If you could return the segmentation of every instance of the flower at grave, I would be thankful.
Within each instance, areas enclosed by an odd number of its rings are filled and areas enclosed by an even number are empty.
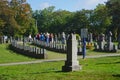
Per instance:
[[[86,46],[87,49],[93,49],[94,44],[92,43],[87,43]]]

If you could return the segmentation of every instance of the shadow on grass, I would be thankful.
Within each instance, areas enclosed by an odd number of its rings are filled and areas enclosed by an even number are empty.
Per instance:
[[[7,77],[11,77],[9,75],[1,74],[0,75],[0,80],[7,80]]]
[[[108,63],[98,63],[95,65],[107,64],[120,64],[120,61],[116,62],[114,62]]]
[[[11,54],[16,53],[17,55],[17,52],[12,50],[11,47],[11,45],[9,43],[8,46],[7,45],[6,50],[8,50]]]
[[[111,75],[114,77],[120,77],[120,74],[113,74],[115,75]]]
[[[28,73],[31,74],[41,74],[54,73],[65,73],[61,70],[55,70],[53,71],[44,71],[40,72]]]

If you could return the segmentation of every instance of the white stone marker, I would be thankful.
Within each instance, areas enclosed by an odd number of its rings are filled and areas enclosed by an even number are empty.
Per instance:
[[[65,64],[66,65],[62,66],[62,71],[66,72],[73,71],[77,71],[81,69],[80,64],[79,66],[79,61],[77,59],[77,44],[76,35],[74,34],[70,34],[70,35],[67,41],[67,61],[66,59]]]

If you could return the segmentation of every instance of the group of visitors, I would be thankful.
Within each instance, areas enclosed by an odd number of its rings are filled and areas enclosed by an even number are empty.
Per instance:
[[[48,43],[53,42],[54,37],[53,34],[54,33],[50,33],[46,32],[47,33],[38,33],[35,38],[38,40],[42,41],[46,41]]]
[[[42,41],[44,41],[48,43],[53,43],[53,41],[58,41],[59,40],[63,43],[61,44],[65,44],[66,36],[64,32],[63,32],[59,35],[51,33],[45,32],[47,33],[38,33],[35,37],[35,39]]]

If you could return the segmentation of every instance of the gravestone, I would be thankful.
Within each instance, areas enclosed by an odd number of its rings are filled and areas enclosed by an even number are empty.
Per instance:
[[[62,44],[66,44],[65,43],[66,36],[64,32],[63,31],[61,35],[62,43]]]
[[[92,33],[89,33],[88,38],[88,40],[91,44],[93,42],[93,38]]]
[[[12,42],[13,38],[11,36],[10,39],[10,44]]]
[[[77,43],[76,36],[73,34],[71,34],[68,39],[67,42],[67,61],[66,59],[65,64],[62,68],[62,71],[68,72],[71,71],[77,71],[81,69],[80,64],[79,66],[79,61],[77,59]]]
[[[57,36],[59,42],[60,38],[61,40],[61,35],[62,34],[58,33],[58,38]]]
[[[54,41],[57,42],[58,40],[57,34],[55,34],[54,37]]]
[[[94,44],[95,50],[99,50],[99,47],[97,43],[95,42]]]
[[[99,49],[100,50],[104,50],[105,40],[105,36],[102,32],[99,37],[98,43]]]
[[[2,43],[6,43],[7,41],[7,39],[8,37],[4,35],[2,38]]]
[[[108,34],[107,47],[110,52],[113,48],[112,38],[112,34],[110,30]]]
[[[109,31],[107,39],[107,43],[105,47],[105,51],[109,52],[107,51],[112,52],[117,52],[118,49],[116,45],[113,44],[112,39],[112,35],[111,31]]]

